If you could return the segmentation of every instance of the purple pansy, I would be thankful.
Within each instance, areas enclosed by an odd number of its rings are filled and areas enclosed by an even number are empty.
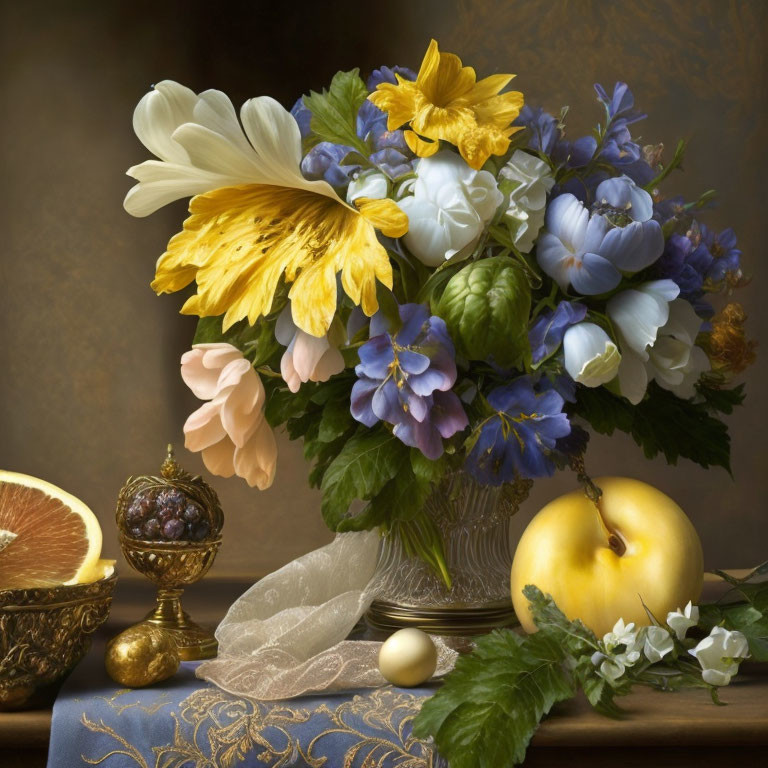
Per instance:
[[[497,486],[512,481],[517,477],[532,478],[552,475],[555,468],[550,453],[556,450],[557,441],[567,436],[571,430],[569,420],[563,411],[564,399],[553,389],[537,394],[529,376],[523,376],[508,384],[492,390],[487,399],[491,407],[496,413],[483,423],[477,440],[466,460],[466,469],[480,483]]]
[[[529,339],[532,355],[532,363],[535,365],[554,354],[561,344],[566,330],[572,325],[584,321],[588,308],[583,304],[561,301],[555,309],[543,312],[536,320],[529,331]]]
[[[385,318],[379,312],[371,321],[371,338],[359,350],[360,363],[354,368],[358,378],[351,392],[351,413],[356,420],[369,427],[381,420],[394,425],[393,434],[407,445],[419,448],[428,459],[438,459],[443,453],[442,439],[450,437],[467,426],[469,422],[458,397],[451,389],[457,377],[454,347],[443,319],[429,315],[428,307],[420,304],[405,304],[398,307],[402,325],[395,334],[388,331]]]

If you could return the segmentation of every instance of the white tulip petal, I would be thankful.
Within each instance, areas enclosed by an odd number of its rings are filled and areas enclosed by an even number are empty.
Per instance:
[[[336,347],[330,346],[329,347],[316,366],[311,375],[309,380],[317,382],[327,381],[330,377],[339,373],[344,370],[345,364],[343,356]]]
[[[235,473],[240,477],[244,478],[249,485],[263,490],[269,487],[273,482],[276,468],[277,447],[274,433],[265,420],[242,448],[235,447],[233,460]]]
[[[185,446],[188,450],[195,452],[203,450],[216,443],[227,435],[219,416],[220,404],[215,401],[211,401],[204,404],[190,415],[184,424]]]
[[[219,379],[218,384],[219,393],[231,388],[239,385],[242,379],[248,372],[253,370],[250,362],[241,356],[237,359],[233,359],[222,368]]]
[[[203,462],[208,470],[214,475],[227,478],[235,475],[235,469],[233,460],[235,451],[235,446],[226,435],[222,440],[215,444],[208,447],[202,451],[202,456]]]
[[[669,315],[669,304],[653,292],[632,289],[620,293],[612,297],[607,304],[607,313],[619,332],[623,343],[647,361],[647,348],[655,342],[659,329],[667,322]]]
[[[648,381],[648,374],[643,360],[629,348],[621,348],[621,359],[618,371],[619,388],[622,395],[634,405],[638,404],[643,398],[647,389]]]
[[[613,379],[617,374],[621,359],[617,347],[604,330],[595,324],[586,322],[573,325],[566,330],[563,340],[565,367],[569,374],[574,380],[588,387],[597,387]]]

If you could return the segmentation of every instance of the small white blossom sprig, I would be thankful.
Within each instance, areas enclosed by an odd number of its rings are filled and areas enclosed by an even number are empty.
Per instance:
[[[689,630],[699,625],[700,610],[689,601],[685,608],[669,612],[663,626],[650,614],[653,625],[636,629],[634,623],[625,624],[623,619],[618,620],[611,631],[599,641],[600,649],[592,654],[591,661],[600,676],[621,693],[634,684],[644,684],[667,690],[689,687],[705,687],[710,689],[714,701],[718,704],[717,688],[728,684],[738,671],[741,661],[750,656],[747,638],[738,630],[729,630],[719,625],[712,627],[709,635],[697,642],[687,636]]]

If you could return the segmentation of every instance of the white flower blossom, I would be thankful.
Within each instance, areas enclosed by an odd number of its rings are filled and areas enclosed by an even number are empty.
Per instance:
[[[634,665],[641,658],[642,644],[633,622],[625,625],[623,619],[619,619],[614,626],[612,631],[604,635],[602,643],[606,653],[596,652],[591,658],[593,664],[599,667],[599,674],[610,682],[614,682],[625,673],[626,669]],[[613,653],[617,648],[624,648],[620,653]]]
[[[608,653],[611,653],[618,646],[623,645],[626,647],[634,647],[637,639],[637,634],[635,630],[635,624],[632,622],[626,625],[621,617],[615,624],[612,631],[604,635],[603,639],[603,643]]]
[[[612,683],[622,676],[625,672],[626,668],[622,661],[615,657],[605,657],[600,664],[599,670],[599,674],[607,680]]]
[[[711,685],[720,686],[728,685],[732,676],[737,673],[741,660],[750,656],[746,637],[740,631],[730,631],[720,626],[715,626],[708,637],[701,640],[695,648],[688,652],[697,658],[702,669],[702,679]]]
[[[383,199],[388,196],[389,182],[387,178],[383,173],[377,172],[360,174],[349,183],[347,191],[347,201],[351,206],[357,198],[378,199]]]
[[[690,600],[684,608],[668,613],[666,623],[675,633],[678,639],[682,640],[685,638],[687,630],[692,627],[697,625],[699,620],[699,610],[697,606],[693,606]]]
[[[525,254],[530,252],[545,220],[546,198],[556,182],[548,164],[535,156],[521,150],[516,150],[510,159],[500,172],[501,182],[503,190],[509,193],[509,204],[503,219],[509,228],[514,243],[518,250]]]
[[[656,380],[658,384],[683,398],[691,397],[694,393],[694,385],[703,371],[709,369],[708,359],[703,350],[694,344],[702,322],[689,302],[677,298],[679,287],[672,280],[656,280],[622,292],[609,299],[607,306],[607,313],[617,331],[622,358],[618,373],[620,392],[633,404],[639,403],[645,394],[649,381]]]
[[[660,661],[669,653],[673,650],[674,644],[671,636],[667,630],[662,627],[656,626],[651,626],[646,628],[642,634],[643,644],[643,652],[645,656],[652,664]]]
[[[492,219],[503,199],[492,174],[486,171],[475,171],[457,154],[449,150],[443,150],[431,157],[422,158],[418,163],[416,181],[406,187],[409,194],[397,202],[409,218],[409,230],[402,240],[414,256],[428,266],[438,266],[448,259],[460,259],[469,255],[488,222]]]
[[[292,393],[298,392],[301,384],[308,381],[323,382],[344,369],[344,359],[335,342],[340,340],[331,338],[332,333],[319,337],[312,336],[296,326],[292,319],[290,304],[288,304],[278,317],[275,328],[275,336],[278,342],[286,347],[281,360],[281,375]]]
[[[569,327],[564,335],[563,343],[565,367],[572,379],[588,387],[597,387],[613,379],[617,374],[621,360],[621,356],[616,345],[604,330],[594,323],[582,322]]]

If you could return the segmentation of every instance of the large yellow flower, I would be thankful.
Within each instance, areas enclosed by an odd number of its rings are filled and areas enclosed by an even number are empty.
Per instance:
[[[395,238],[407,232],[408,218],[392,200],[357,200],[358,209],[348,206],[325,181],[307,181],[300,172],[301,140],[297,122],[280,104],[268,97],[253,98],[243,105],[240,124],[229,98],[217,91],[195,93],[173,81],[164,81],[142,99],[134,113],[134,127],[139,139],[161,160],[149,160],[127,171],[140,182],[126,195],[125,209],[137,216],[147,215],[171,201],[191,195],[190,216],[158,262],[153,288],[158,293],[178,291],[195,280],[198,292],[185,303],[181,312],[202,317],[224,315],[223,329],[246,317],[251,324],[269,311],[281,276],[292,285],[289,293],[295,325],[318,338],[326,333],[337,308],[337,273],[346,294],[370,316],[377,310],[376,279],[392,288],[392,268],[385,248],[377,241],[376,229]]]
[[[439,147],[439,140],[445,140],[456,146],[464,159],[474,169],[480,169],[490,155],[502,155],[508,149],[511,135],[522,128],[510,126],[523,106],[523,94],[515,91],[499,94],[515,75],[502,74],[492,75],[477,82],[474,68],[464,67],[456,55],[439,52],[437,42],[432,40],[425,55],[415,83],[396,75],[399,84],[381,83],[369,99],[382,110],[388,113],[388,130],[393,131],[410,122],[410,130],[405,130],[405,138],[410,148],[420,157],[431,156]]]

